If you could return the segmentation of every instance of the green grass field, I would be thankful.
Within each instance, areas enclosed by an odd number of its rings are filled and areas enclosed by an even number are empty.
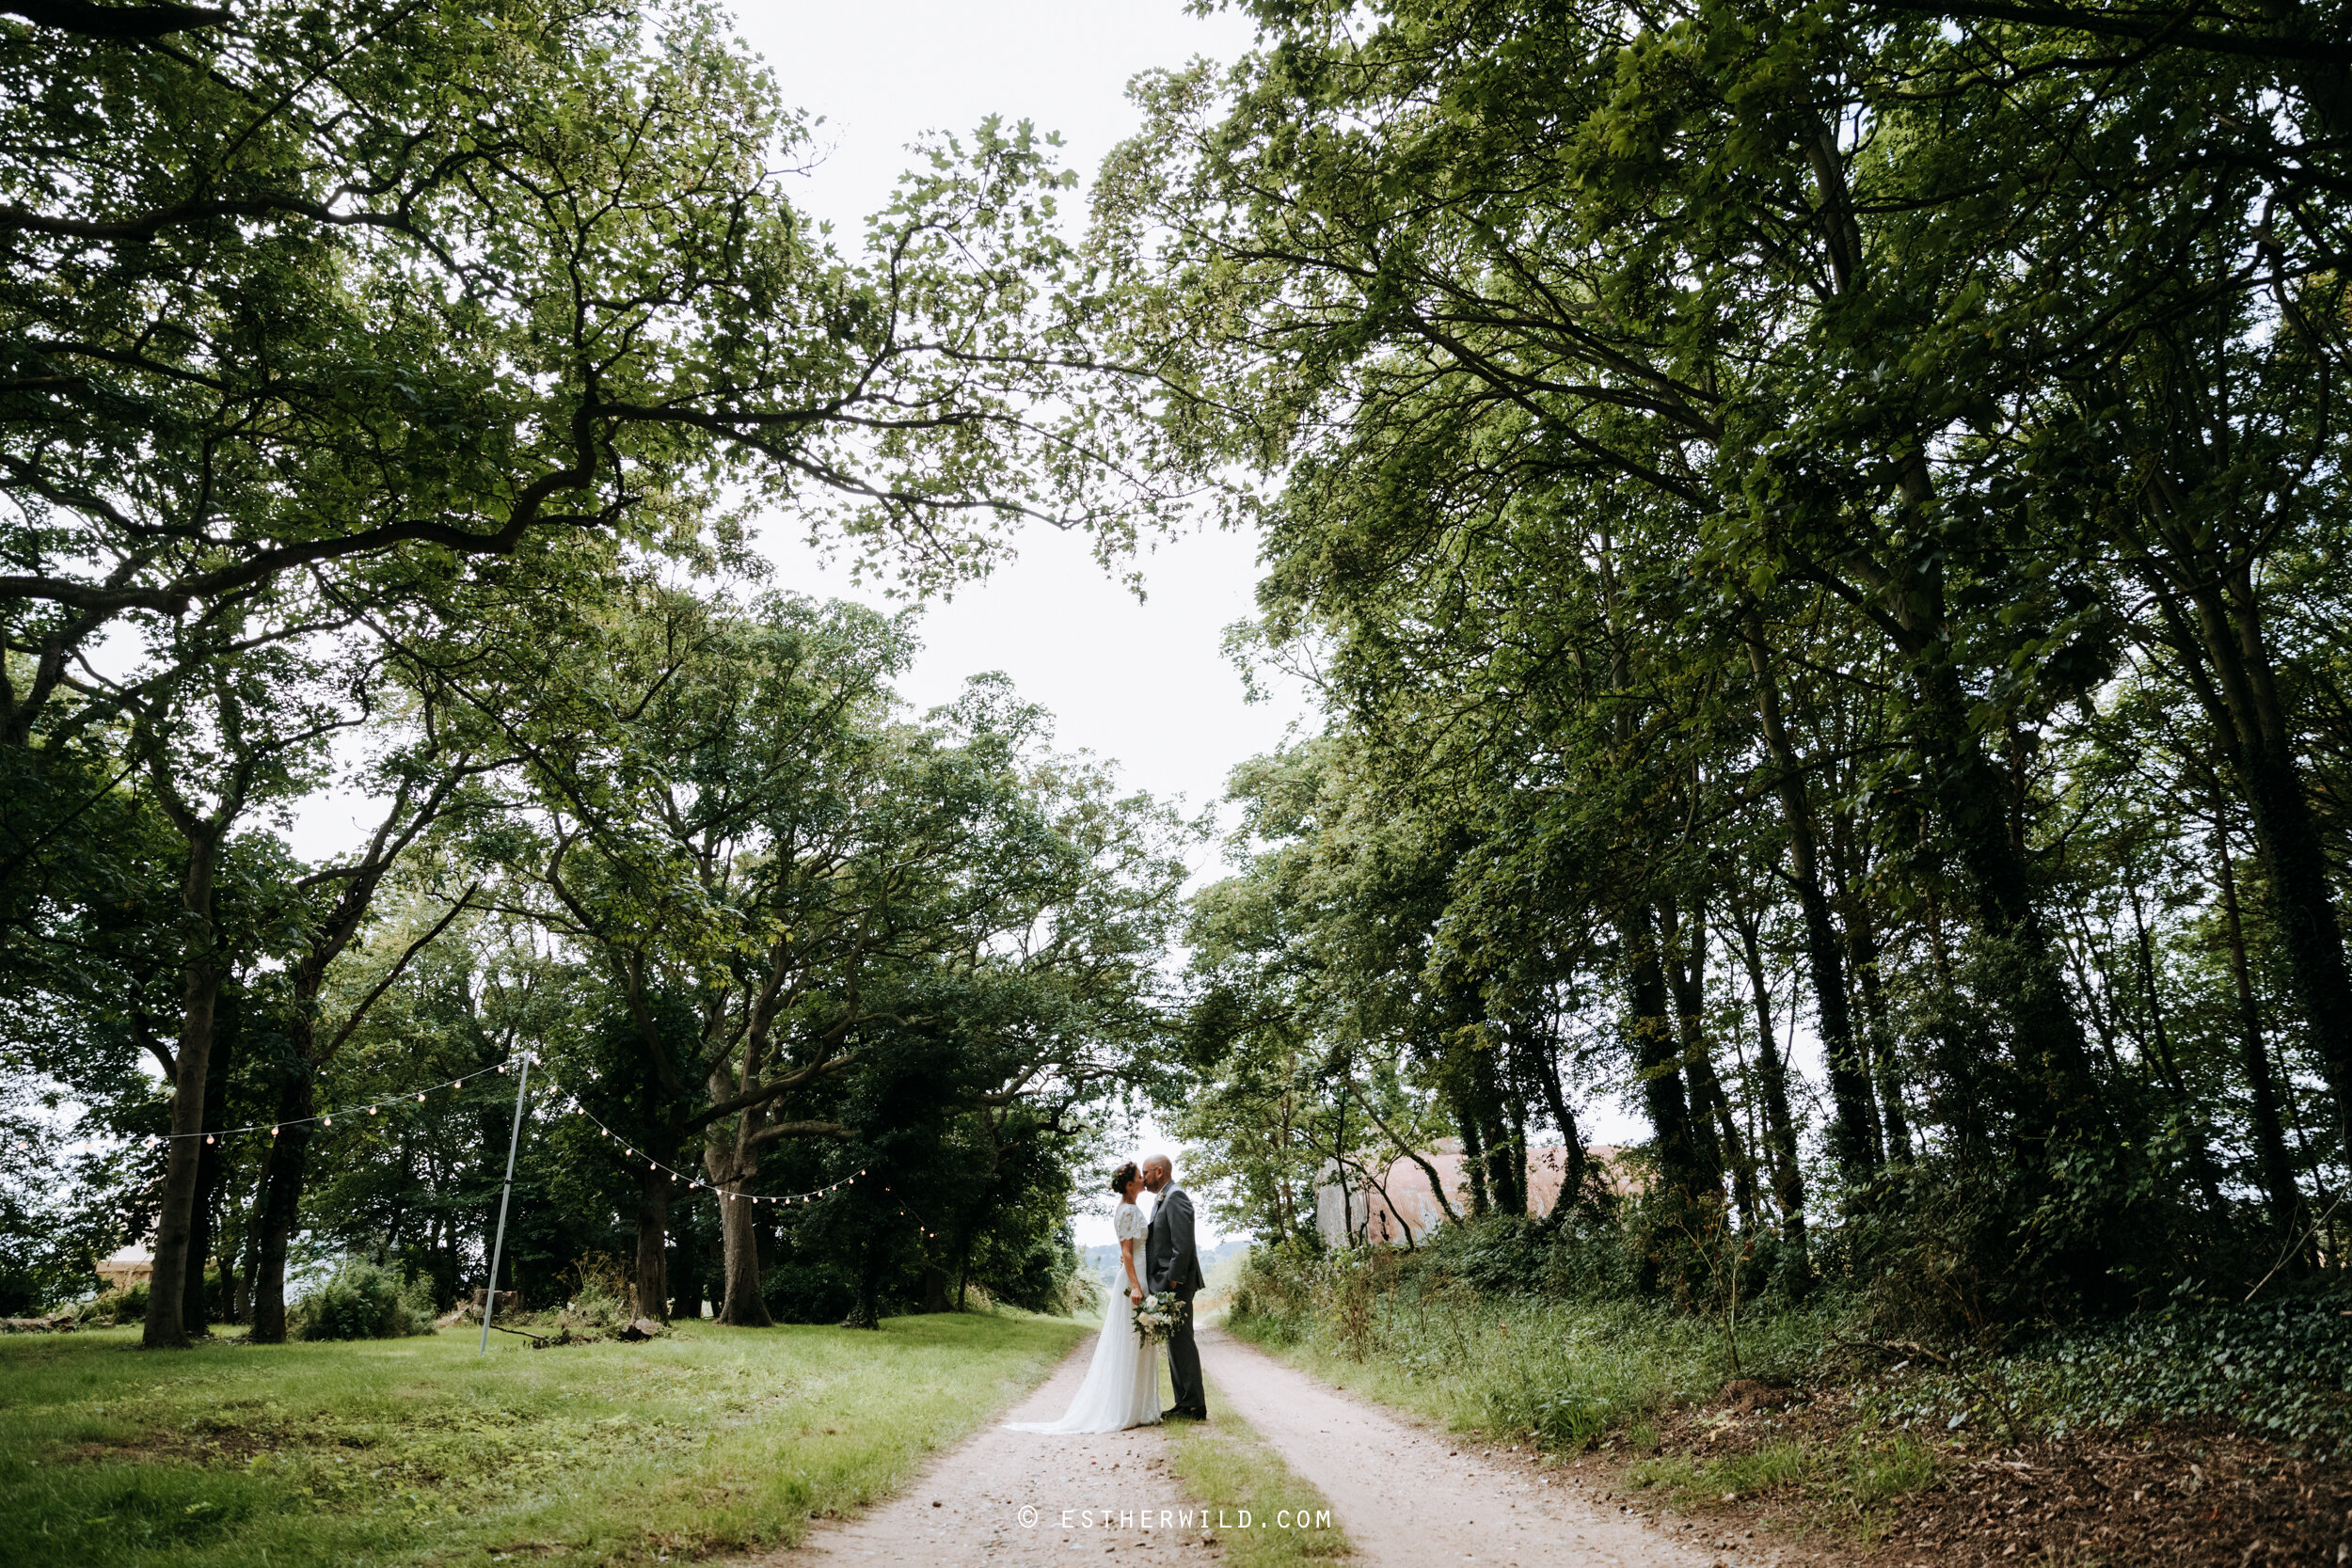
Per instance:
[[[796,1541],[809,1517],[850,1511],[891,1491],[932,1450],[963,1435],[1038,1381],[1086,1330],[1075,1323],[1009,1314],[895,1318],[877,1334],[803,1325],[748,1331],[692,1323],[656,1342],[534,1349],[508,1338],[477,1360],[475,1335],[457,1329],[424,1338],[249,1348],[230,1340],[182,1353],[142,1353],[135,1328],[0,1340],[0,1559],[20,1568],[487,1562],[514,1554],[543,1564],[650,1561]]]

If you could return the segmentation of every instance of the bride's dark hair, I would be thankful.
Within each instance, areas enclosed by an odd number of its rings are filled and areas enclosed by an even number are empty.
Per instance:
[[[1139,1167],[1133,1161],[1122,1164],[1112,1172],[1110,1178],[1110,1191],[1123,1197],[1129,1186],[1139,1176]]]

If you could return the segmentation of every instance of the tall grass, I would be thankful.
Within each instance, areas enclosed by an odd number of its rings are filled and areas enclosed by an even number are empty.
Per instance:
[[[1232,1332],[1276,1350],[1336,1385],[1460,1428],[1530,1439],[1547,1448],[1583,1449],[1613,1433],[1628,1433],[1672,1406],[1712,1398],[1734,1374],[1731,1342],[1720,1322],[1645,1300],[1489,1293],[1452,1271],[1381,1251],[1286,1258],[1261,1254],[1235,1291],[1228,1325]],[[1827,1323],[1820,1311],[1784,1307],[1752,1312],[1736,1327],[1740,1375],[1782,1383],[1800,1380],[1818,1362]]]

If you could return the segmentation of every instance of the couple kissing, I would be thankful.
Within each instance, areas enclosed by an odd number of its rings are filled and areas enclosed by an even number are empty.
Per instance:
[[[1163,1341],[1167,1347],[1174,1402],[1168,1414],[1203,1420],[1207,1413],[1190,1309],[1194,1295],[1204,1282],[1196,1250],[1193,1209],[1187,1195],[1174,1184],[1172,1164],[1166,1154],[1152,1154],[1140,1163],[1125,1162],[1110,1174],[1110,1186],[1120,1200],[1114,1212],[1114,1233],[1120,1244],[1124,1287],[1110,1299],[1086,1379],[1062,1418],[1053,1422],[1007,1423],[1014,1430],[1061,1434],[1114,1432],[1160,1421],[1158,1350]],[[1148,1191],[1156,1200],[1148,1221],[1136,1200]]]

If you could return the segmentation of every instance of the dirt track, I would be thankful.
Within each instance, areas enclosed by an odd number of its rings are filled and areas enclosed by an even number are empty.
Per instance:
[[[1715,1543],[1677,1540],[1614,1510],[1605,1511],[1571,1490],[1556,1472],[1498,1455],[1343,1394],[1216,1330],[1202,1334],[1203,1365],[1228,1402],[1299,1474],[1323,1491],[1364,1562],[1382,1568],[1456,1568],[1469,1564],[1608,1568],[1700,1568],[1718,1562],[1772,1562],[1772,1553],[1719,1548]]]
[[[1111,1552],[1143,1562],[1206,1564],[1222,1560],[1220,1548],[1203,1544],[1199,1499],[1187,1499],[1168,1463],[1162,1429],[1141,1427],[1121,1433],[1063,1437],[1011,1432],[993,1423],[939,1457],[914,1485],[852,1522],[813,1527],[802,1549],[764,1560],[778,1568],[813,1560],[825,1564],[920,1564],[927,1568],[1064,1562]],[[1060,1415],[1082,1380],[1095,1342],[1090,1337],[1031,1395],[999,1420],[1046,1420]]]
[[[1702,1568],[1783,1560],[1771,1543],[1660,1528],[1586,1499],[1558,1472],[1491,1452],[1343,1394],[1213,1329],[1201,1337],[1214,1412],[1223,1400],[1327,1497],[1364,1563],[1379,1568]],[[802,1549],[771,1557],[769,1563],[921,1564],[928,1568],[1071,1561],[1112,1552],[1172,1565],[1222,1561],[1213,1505],[1185,1497],[1158,1428],[1079,1438],[1013,1433],[993,1424],[941,1456],[910,1489],[852,1522],[815,1528]],[[1059,1414],[1081,1380],[1094,1343],[1089,1339],[1005,1419],[1045,1419]]]

